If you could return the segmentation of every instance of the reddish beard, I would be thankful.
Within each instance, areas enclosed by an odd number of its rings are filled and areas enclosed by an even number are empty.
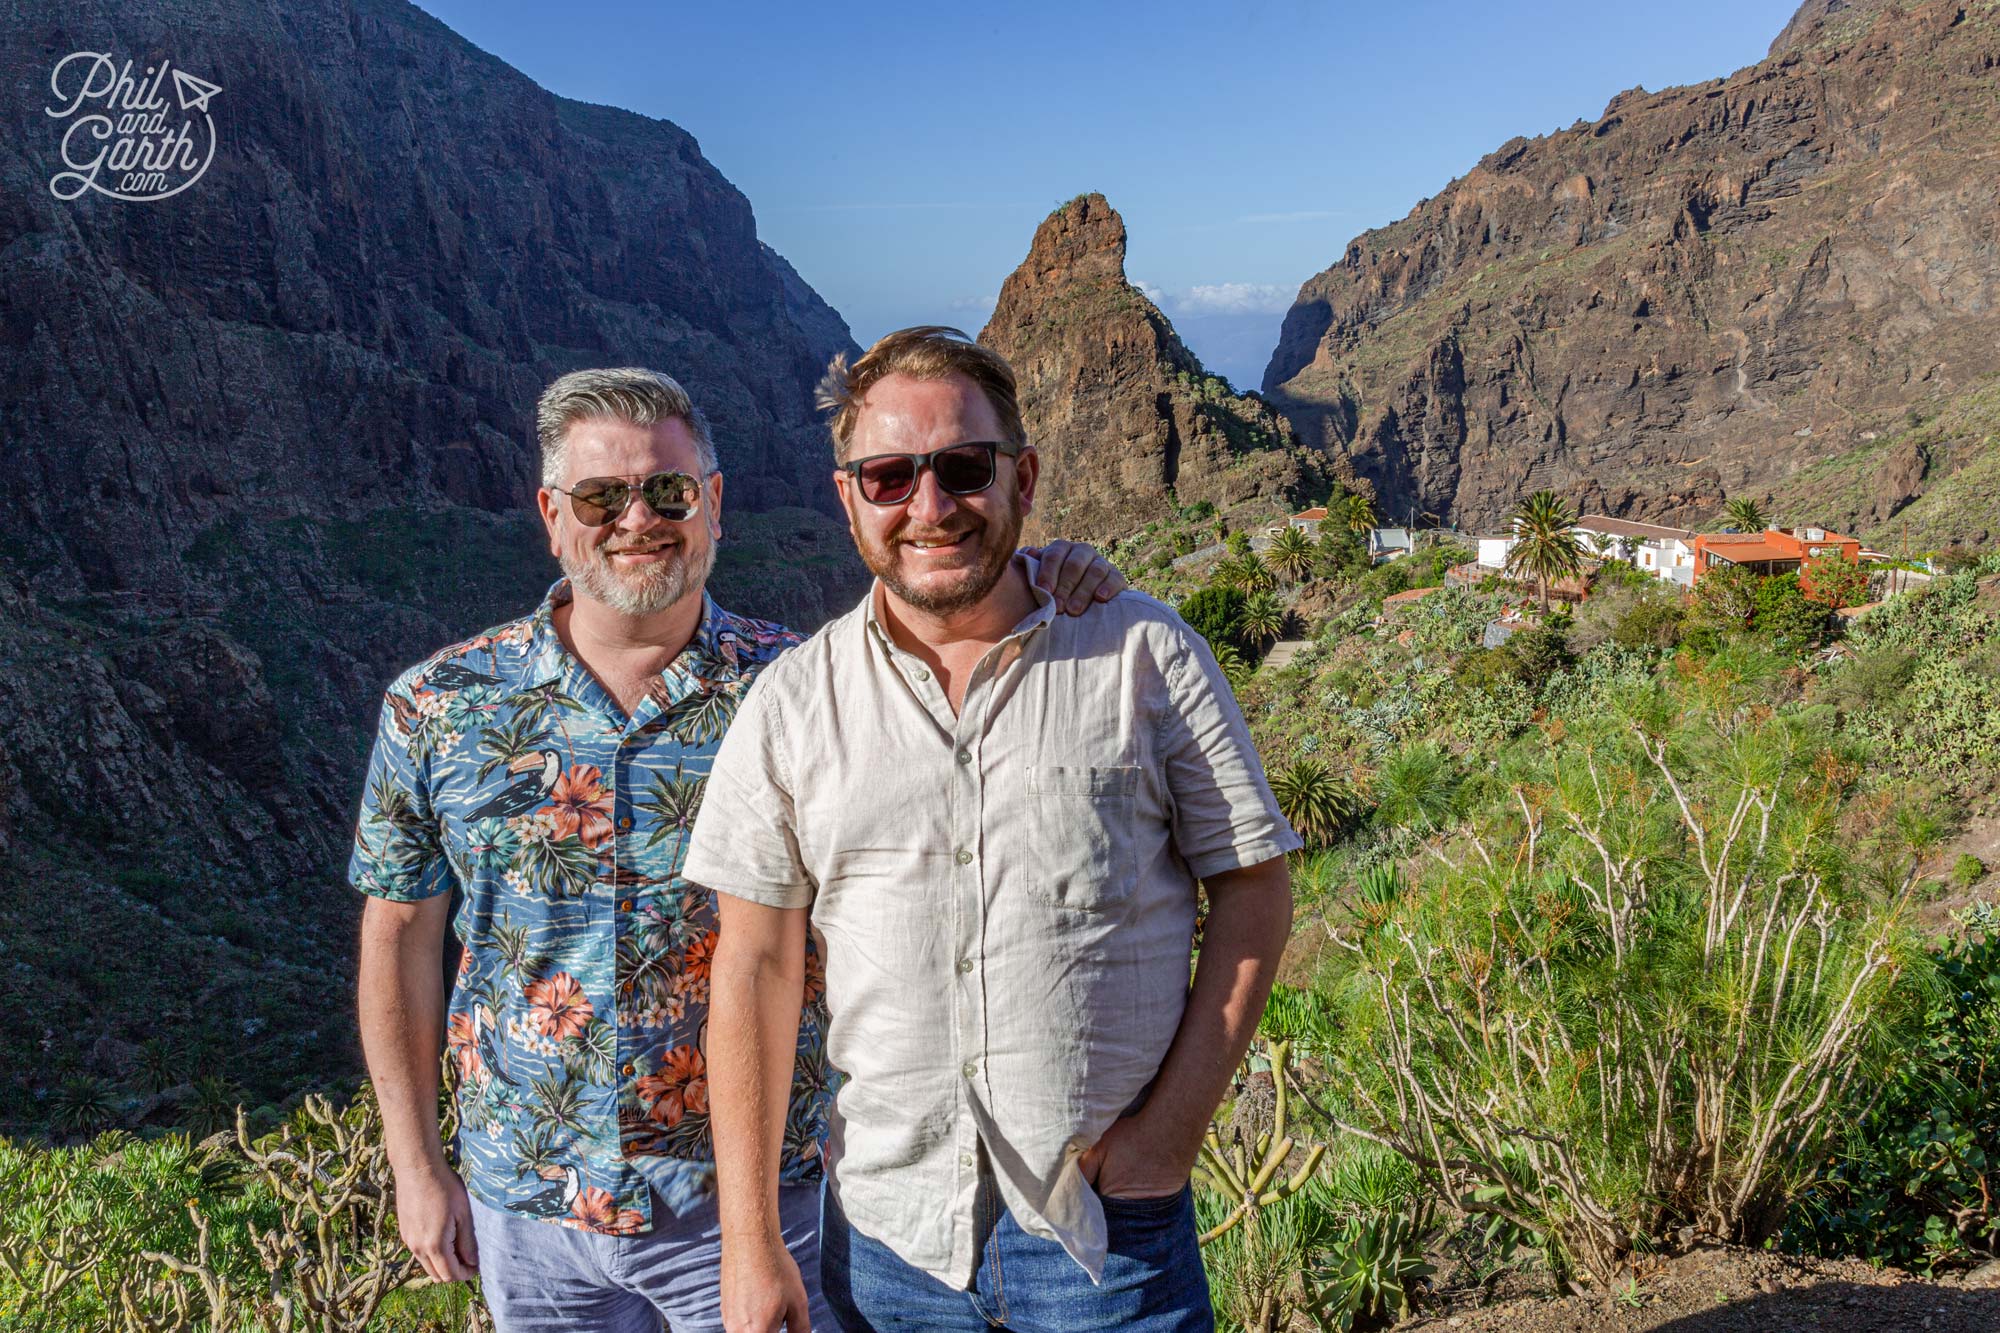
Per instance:
[[[1012,504],[990,520],[962,508],[951,526],[932,529],[906,522],[879,542],[865,536],[857,524],[850,527],[866,567],[903,603],[932,615],[949,616],[978,604],[991,592],[1005,572],[1017,545],[1023,517]],[[930,570],[922,580],[909,578],[902,566],[901,548],[914,542],[965,537],[970,545],[955,564]]]

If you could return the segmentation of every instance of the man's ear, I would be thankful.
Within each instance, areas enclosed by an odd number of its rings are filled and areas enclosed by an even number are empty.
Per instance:
[[[721,520],[724,479],[722,472],[718,471],[711,474],[704,483],[705,494],[703,500],[705,519],[712,540],[719,542],[722,537],[722,525]]]
[[[1016,487],[1020,502],[1020,511],[1024,517],[1032,512],[1034,497],[1039,476],[1039,455],[1034,446],[1024,444],[1015,459]]]
[[[560,518],[558,494],[545,486],[537,489],[537,506],[545,527],[551,555],[560,558],[561,553],[557,533]]]

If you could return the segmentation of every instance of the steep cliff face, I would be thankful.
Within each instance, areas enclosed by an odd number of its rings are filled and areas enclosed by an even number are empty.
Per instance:
[[[1031,535],[1111,540],[1163,515],[1172,503],[1207,501],[1223,512],[1255,510],[1261,518],[1316,483],[1317,461],[1301,448],[1283,419],[1256,395],[1235,395],[1224,381],[1207,374],[1156,306],[1125,278],[1125,223],[1100,194],[1088,194],[1060,207],[1039,226],[1026,259],[1007,279],[980,341],[1007,356],[1017,373],[1028,434],[1043,456],[1041,494],[1030,522]]]
[[[1308,442],[1342,453],[1379,489],[1387,512],[1425,511],[1469,527],[1494,522],[1525,493],[1547,486],[1599,512],[1684,521],[1704,519],[1731,493],[1765,495],[1788,517],[1787,479],[1798,469],[1880,438],[1914,414],[1929,417],[2000,370],[2000,11],[1984,4],[1857,4],[1812,0],[1764,63],[1697,87],[1620,94],[1598,119],[1543,138],[1512,140],[1398,223],[1356,238],[1340,261],[1302,286],[1263,382]]]
[[[50,1016],[0,1037],[0,1122],[29,1118],[67,1067],[117,1076],[119,1043],[148,1036],[235,1044],[229,1075],[255,1090],[345,1074],[344,1041],[354,900],[337,884],[379,689],[395,669],[440,644],[530,607],[553,573],[528,508],[537,472],[531,405],[549,379],[579,365],[654,365],[684,381],[714,423],[730,504],[718,591],[758,595],[741,609],[813,623],[850,594],[857,570],[834,512],[811,388],[829,356],[852,345],[843,323],[756,234],[750,206],[674,124],[556,98],[401,0],[303,0],[289,4],[27,0],[0,45],[0,336],[0,843],[0,1003]],[[47,115],[54,66],[75,51],[106,51],[138,72],[164,59],[212,84],[213,164],[180,193],[150,201],[54,196],[65,124]]]

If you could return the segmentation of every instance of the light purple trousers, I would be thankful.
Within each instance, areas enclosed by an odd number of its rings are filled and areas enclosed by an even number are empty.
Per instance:
[[[721,1333],[719,1216],[712,1198],[686,1217],[676,1217],[656,1194],[653,1231],[643,1235],[615,1236],[584,1232],[498,1210],[471,1200],[483,1295],[500,1333],[691,1333]],[[780,1218],[785,1240],[804,1277],[814,1329],[836,1328],[819,1290],[819,1187],[801,1186],[780,1189]]]

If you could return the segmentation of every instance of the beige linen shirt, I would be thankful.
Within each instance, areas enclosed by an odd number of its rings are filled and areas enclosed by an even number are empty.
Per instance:
[[[975,1204],[982,1144],[1002,1199],[1025,1231],[1059,1242],[1097,1280],[1106,1254],[1103,1209],[1075,1163],[1117,1118],[1143,1100],[1177,1030],[1187,998],[1197,878],[1263,862],[1301,845],[1276,808],[1240,712],[1204,641],[1161,602],[1130,591],[1078,618],[1056,615],[1049,596],[974,668],[957,717],[925,663],[894,645],[876,617],[878,587],[861,605],[767,667],[744,700],[714,761],[683,873],[690,880],[754,903],[810,910],[825,947],[829,1062],[845,1075],[831,1119],[828,1155],[837,1200],[854,1227],[940,1279],[965,1287],[976,1270]]]

